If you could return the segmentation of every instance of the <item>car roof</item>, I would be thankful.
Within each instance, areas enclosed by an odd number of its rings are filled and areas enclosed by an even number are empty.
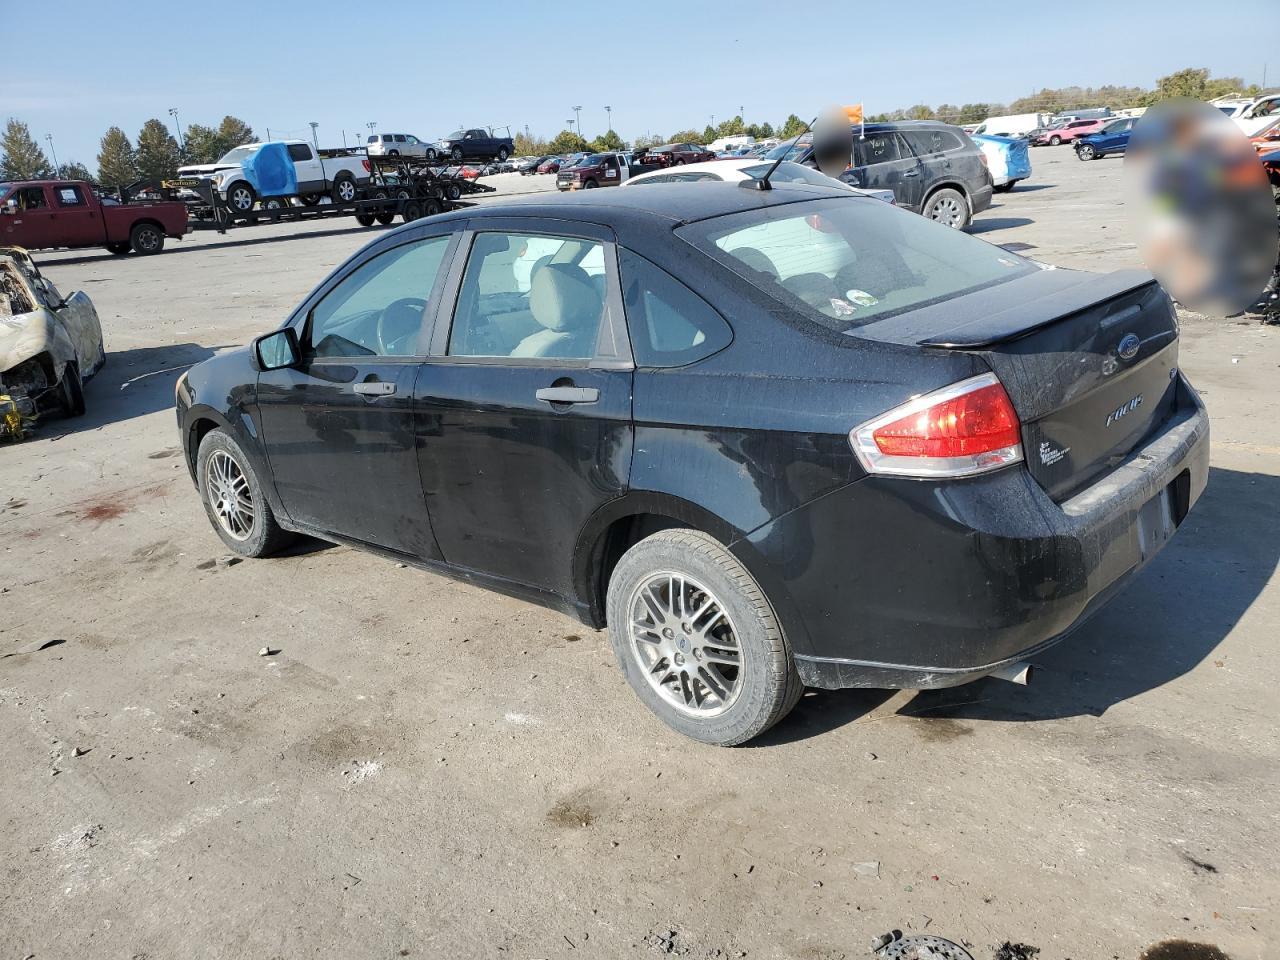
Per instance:
[[[843,188],[779,182],[769,191],[743,189],[737,182],[701,182],[691,189],[689,184],[652,184],[641,190],[628,189],[580,191],[555,195],[533,194],[514,197],[504,202],[466,208],[432,217],[433,223],[448,219],[483,219],[509,217],[540,217],[588,222],[606,225],[649,222],[656,217],[676,223],[687,223],[729,214],[818,199],[860,197],[859,193]]]

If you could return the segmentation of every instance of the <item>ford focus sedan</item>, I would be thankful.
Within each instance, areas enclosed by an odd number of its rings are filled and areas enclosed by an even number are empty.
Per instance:
[[[1209,430],[1204,408],[1178,367],[1178,324],[1168,296],[1144,273],[1093,274],[1052,269],[843,187],[702,183],[544,197],[425,218],[381,236],[334,271],[270,334],[193,367],[177,386],[177,419],[187,462],[215,532],[236,553],[266,557],[298,533],[352,546],[557,608],[607,632],[624,676],[640,700],[675,730],[711,744],[739,744],[760,734],[793,708],[805,687],[933,688],[1022,672],[1024,663],[1082,623],[1166,544],[1206,486]]]

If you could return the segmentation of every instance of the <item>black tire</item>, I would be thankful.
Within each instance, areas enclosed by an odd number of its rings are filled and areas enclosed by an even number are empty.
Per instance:
[[[417,200],[411,200],[404,203],[401,208],[401,215],[404,223],[408,223],[423,217],[422,206]]]
[[[262,201],[262,209],[269,211],[288,209],[290,204],[287,198],[272,197]]]
[[[223,430],[219,428],[208,432],[202,440],[197,454],[196,473],[200,495],[210,522],[226,546],[236,553],[248,557],[262,557],[279,551],[294,539],[295,535],[279,526],[263,494],[261,485],[247,457],[237,442]],[[253,511],[253,518],[244,537],[236,537],[229,532],[210,501],[210,461],[219,454],[229,457],[236,465],[247,485]]]
[[[1049,144],[1053,146],[1059,146],[1062,142],[1061,137],[1055,134],[1049,138]]]
[[[583,189],[587,189],[598,188],[599,186],[598,182],[593,179],[587,179],[583,185]]]
[[[366,227],[370,227],[376,222],[376,217],[374,214],[364,213],[356,213],[355,218],[360,225]]]
[[[450,183],[446,189],[446,194],[449,199],[455,201],[459,199],[461,195],[461,189],[456,183]]]
[[[438,158],[438,153],[434,148],[430,148],[426,151],[425,158],[429,162],[435,162]]]
[[[398,150],[393,149],[387,152],[387,156],[398,156],[400,155]]]
[[[1087,161],[1096,159],[1099,155],[1093,146],[1089,144],[1079,144],[1076,148],[1077,157],[1082,161]]]
[[[395,220],[395,211],[384,211],[375,215],[375,221],[382,225],[389,225]]]
[[[423,208],[423,217],[433,216],[442,212],[443,208],[441,202],[433,197],[424,201]]]
[[[464,155],[461,147],[453,147],[450,152],[451,159],[456,163],[461,163]]]
[[[129,254],[131,248],[129,242],[114,242],[106,244],[106,249],[111,253],[117,255]]]
[[[508,159],[509,153],[506,147],[500,147],[497,154],[497,161],[504,162]]]
[[[64,415],[68,417],[77,417],[83,415],[86,409],[84,397],[82,380],[77,366],[69,362],[64,369],[62,380],[60,384],[60,402]]]
[[[1001,185],[993,185],[993,192],[1002,193],[1011,192],[1015,183],[1012,181]]]
[[[300,199],[304,206],[311,207],[318,205],[322,199],[322,194],[311,193],[303,196]]]
[[[960,192],[951,188],[943,188],[936,191],[927,198],[922,208],[922,214],[927,218],[957,229],[962,229],[970,224],[971,218],[967,202]]]
[[[658,532],[630,548],[616,565],[608,585],[607,612],[610,639],[624,675],[638,697],[671,728],[695,740],[729,747],[751,740],[781,720],[796,704],[804,691],[785,637],[766,596],[747,570],[717,540],[696,530],[673,529]],[[679,709],[646,678],[646,667],[634,650],[631,634],[632,610],[640,588],[650,579],[672,572],[704,586],[728,616],[736,642],[740,660],[728,705],[709,715],[698,716]],[[691,652],[685,664],[700,672],[706,665]],[[694,687],[687,675],[671,693]]]
[[[141,255],[152,255],[161,252],[164,246],[165,236],[162,230],[154,224],[146,223],[140,223],[134,225],[130,232],[130,245],[135,252]]]
[[[331,198],[335,204],[342,204],[349,203],[355,200],[358,192],[354,179],[348,174],[339,175],[334,181],[331,193]]]
[[[234,214],[244,214],[252,210],[257,200],[256,192],[250,184],[244,181],[237,181],[228,188],[226,199],[227,205]]]

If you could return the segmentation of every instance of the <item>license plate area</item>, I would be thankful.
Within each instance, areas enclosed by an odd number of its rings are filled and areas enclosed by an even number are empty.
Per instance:
[[[1173,500],[1173,485],[1171,484],[1141,507],[1138,514],[1136,528],[1137,544],[1141,562],[1145,562],[1162,548],[1172,536],[1178,525]]]

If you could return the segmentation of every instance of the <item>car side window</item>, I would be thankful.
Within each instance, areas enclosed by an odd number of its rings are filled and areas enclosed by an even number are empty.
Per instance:
[[[637,254],[622,247],[619,254],[623,298],[635,362],[640,367],[672,367],[686,365],[714,354],[729,344],[733,335],[728,323],[703,299],[668,273]]]
[[[48,207],[43,187],[28,187],[17,190],[12,199],[16,199],[20,210],[28,211],[47,208]]]
[[[606,305],[606,275],[603,243],[554,235],[482,232],[475,237],[463,278],[449,336],[448,353],[452,356],[584,360],[593,357]]]
[[[295,162],[312,160],[312,149],[306,144],[289,144],[287,148],[291,160]]]
[[[871,134],[863,138],[855,141],[856,158],[859,166],[866,166],[898,160],[901,156],[898,140],[895,134],[891,133]]]
[[[61,185],[56,188],[56,195],[57,205],[61,208],[71,208],[85,206],[86,202],[82,189],[74,185]]]
[[[428,302],[437,283],[450,238],[446,236],[420,240],[394,248],[363,263],[331,290],[311,311],[303,346],[304,355],[311,358],[395,357],[416,355],[418,338]]]

